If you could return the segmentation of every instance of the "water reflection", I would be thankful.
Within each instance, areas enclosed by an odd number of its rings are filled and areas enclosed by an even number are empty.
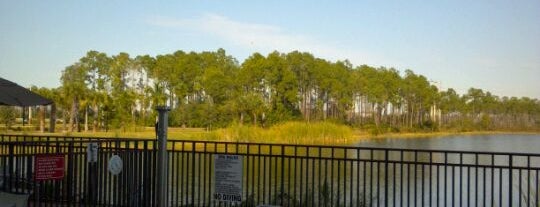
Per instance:
[[[484,205],[489,206],[536,205],[538,200],[540,156],[534,155],[519,155],[470,153],[439,151],[394,150],[370,148],[329,148],[321,147],[265,146],[254,146],[241,146],[226,150],[230,153],[244,154],[244,167],[243,196],[246,204],[269,204],[291,206],[382,206],[387,204],[391,206],[409,205],[422,206],[455,206],[459,205],[468,206]],[[208,204],[213,202],[210,198],[213,175],[211,169],[213,163],[211,153],[170,152],[170,165],[185,166],[180,170],[176,167],[172,167],[169,174],[173,176],[180,176],[181,180],[171,184],[170,188],[174,189],[170,195],[171,203],[191,204],[196,203]],[[394,145],[383,145],[390,143],[396,143],[394,139],[386,142],[361,143],[362,146],[381,147],[399,147]],[[433,143],[422,146],[443,146],[425,139],[419,143]],[[483,143],[487,140],[483,140],[463,143]],[[407,145],[414,149],[419,145]],[[467,150],[454,148],[449,148],[453,150]],[[490,151],[484,148],[480,151]],[[523,150],[518,147],[513,150]],[[224,149],[218,151],[223,154]],[[413,142],[417,140],[406,139]]]
[[[371,140],[366,140],[358,143],[354,146],[367,147],[389,147],[396,148],[419,149],[446,150],[480,151],[493,152],[510,152],[533,153],[540,153],[540,134],[495,134],[493,135],[453,135],[428,138],[411,138],[401,139],[397,138],[387,139],[382,138]]]

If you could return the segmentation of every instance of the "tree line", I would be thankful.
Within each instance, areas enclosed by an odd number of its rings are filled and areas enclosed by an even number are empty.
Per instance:
[[[464,94],[460,95],[453,89],[442,90],[424,76],[407,69],[402,73],[394,68],[376,67],[365,65],[354,66],[348,61],[330,61],[315,57],[311,53],[294,51],[289,53],[272,52],[266,55],[255,53],[240,63],[222,49],[215,51],[193,52],[177,51],[171,54],[153,56],[145,55],[132,57],[126,52],[111,56],[97,51],[90,51],[83,57],[62,71],[61,86],[57,88],[39,88],[35,86],[31,89],[55,101],[55,106],[49,115],[63,120],[63,128],[68,131],[121,129],[125,130],[135,126],[152,126],[155,121],[155,106],[168,105],[171,109],[169,125],[181,127],[202,127],[210,129],[224,127],[232,123],[255,125],[265,127],[281,122],[293,120],[313,121],[330,121],[346,124],[354,127],[367,128],[376,132],[450,129],[465,130],[534,130],[540,128],[540,100],[524,97],[499,97],[481,89],[471,88]]]

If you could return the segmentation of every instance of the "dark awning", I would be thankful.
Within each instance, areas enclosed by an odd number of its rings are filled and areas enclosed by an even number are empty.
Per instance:
[[[0,105],[21,106],[25,106],[48,105],[54,102],[37,94],[17,84],[7,80],[0,77]]]

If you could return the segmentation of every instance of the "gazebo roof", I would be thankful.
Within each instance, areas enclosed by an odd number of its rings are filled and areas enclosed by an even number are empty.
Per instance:
[[[29,106],[44,105],[48,105],[54,102],[37,94],[13,82],[7,80],[0,77],[0,105],[18,106],[22,106],[24,107]]]

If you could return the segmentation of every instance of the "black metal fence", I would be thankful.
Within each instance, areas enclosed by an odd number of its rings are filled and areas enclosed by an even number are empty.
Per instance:
[[[170,206],[228,206],[232,204],[218,202],[213,199],[214,185],[214,154],[228,154],[241,155],[243,164],[242,202],[233,205],[246,206],[273,205],[280,206],[539,206],[539,188],[540,154],[401,149],[252,143],[242,143],[168,140],[168,173],[167,200]],[[153,206],[156,202],[156,140],[143,139],[98,139],[82,138],[10,136],[2,135],[0,145],[0,155],[1,191],[31,194],[32,205],[76,205],[123,206]],[[33,179],[34,155],[43,153],[63,154],[66,159],[66,176],[61,180],[36,183]],[[107,170],[107,161],[113,155],[119,155],[123,161],[123,171],[118,175],[112,175]],[[99,143],[98,163],[87,163],[86,147],[90,143]]]

